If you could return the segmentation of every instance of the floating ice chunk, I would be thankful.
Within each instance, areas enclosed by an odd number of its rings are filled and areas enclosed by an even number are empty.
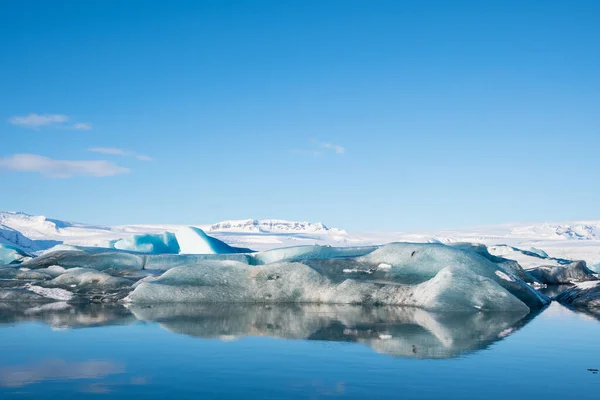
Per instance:
[[[190,226],[180,230],[175,233],[181,254],[220,254],[243,253],[247,253],[253,251],[249,249],[230,246],[222,241],[208,235],[201,229]]]
[[[390,264],[382,263],[377,266],[378,271],[379,270],[391,270],[392,266]]]
[[[47,288],[39,286],[33,285],[26,285],[26,289],[43,297],[50,299],[64,301],[68,301],[72,299],[73,295],[71,292],[60,288]]]
[[[169,231],[157,234],[151,234],[135,235],[129,238],[120,239],[112,243],[112,247],[122,250],[126,250],[143,253],[154,254],[178,254],[180,251],[180,247],[175,235]]]
[[[600,314],[600,281],[595,281],[593,282],[589,282],[579,283],[575,286],[562,292],[556,296],[556,300],[565,305],[583,309],[592,309],[596,314]]]
[[[403,284],[415,284],[431,279],[443,269],[447,267],[460,270],[466,270],[495,281],[530,307],[536,309],[548,304],[549,299],[535,291],[521,279],[513,275],[514,280],[506,280],[497,275],[494,271],[500,271],[507,275],[512,275],[509,271],[503,268],[504,264],[497,264],[474,252],[436,243],[392,243],[383,246],[368,254],[355,259],[356,263],[376,266],[382,263],[391,265],[391,269],[387,272],[385,276],[377,277],[379,280],[383,279]]]
[[[597,280],[594,272],[587,268],[585,261],[577,261],[565,266],[542,266],[529,270],[529,273],[541,282],[549,285],[568,284],[572,282],[593,281]]]
[[[146,255],[130,253],[111,249],[85,248],[79,248],[75,251],[61,250],[48,252],[23,264],[23,266],[30,268],[44,268],[57,265],[65,269],[74,268],[91,268],[101,270],[112,268],[140,270],[144,268],[145,260]]]

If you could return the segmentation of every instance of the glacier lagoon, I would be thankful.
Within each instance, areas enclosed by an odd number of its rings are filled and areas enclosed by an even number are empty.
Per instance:
[[[138,235],[110,242],[109,247],[85,247],[62,244],[36,254],[4,244],[0,278],[0,398],[116,397],[183,398],[386,398],[409,397],[498,398],[514,397],[593,398],[600,384],[596,369],[600,347],[594,339],[600,331],[598,304],[600,285],[597,275],[582,261],[551,257],[543,251],[468,243],[392,243],[376,246],[338,247],[315,245],[279,248],[258,252],[225,244],[195,228],[176,235],[166,233]]]
[[[0,399],[23,398],[49,399],[62,398],[267,398],[375,398],[379,399],[418,398],[506,399],[510,398],[595,399],[600,388],[600,376],[593,371],[600,365],[600,321],[585,314],[574,312],[555,302],[535,314],[503,313],[436,313],[413,307],[369,307],[352,305],[214,304],[68,304],[64,302],[46,304],[0,303]]]

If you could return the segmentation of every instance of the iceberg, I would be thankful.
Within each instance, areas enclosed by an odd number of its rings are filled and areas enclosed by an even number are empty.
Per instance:
[[[206,234],[202,229],[190,226],[179,230],[175,233],[169,232],[154,234],[133,235],[132,237],[116,240],[111,243],[111,247],[115,249],[147,254],[218,254],[251,253],[252,249],[233,247],[220,240]]]
[[[156,280],[142,283],[134,289],[124,301],[135,303],[176,302],[237,303],[304,303],[394,305],[414,306],[432,310],[466,311],[485,310],[529,312],[529,307],[515,296],[492,280],[481,276],[469,270],[450,267],[443,268],[431,279],[415,285],[401,284],[352,279],[338,281],[330,279],[307,265],[299,263],[277,263],[253,266],[233,261],[206,261],[198,264],[170,269]]]
[[[552,285],[568,284],[576,282],[593,281],[598,280],[595,275],[594,272],[587,268],[585,261],[577,261],[565,266],[542,266],[529,270],[529,273],[539,281],[545,284]]]
[[[179,244],[181,254],[220,254],[243,253],[248,253],[253,251],[246,248],[239,248],[231,246],[220,240],[208,235],[201,229],[191,226],[180,230],[176,233],[176,237]]]
[[[159,234],[153,234],[135,235],[129,238],[121,239],[115,241],[111,243],[111,247],[122,250],[127,250],[135,252],[154,254],[178,254],[180,251],[180,247],[175,234],[168,232],[164,232]]]
[[[0,244],[0,265],[17,264],[32,258],[32,256],[13,245],[5,244]]]
[[[524,280],[532,278],[515,263],[487,253],[484,247],[455,247],[434,243],[392,243],[388,245],[339,248],[327,246],[300,246],[253,253],[205,254],[145,254],[126,250],[79,247],[45,253],[19,265],[38,273],[36,285],[73,291],[75,300],[117,301],[123,298],[133,303],[178,302],[245,303],[303,303],[393,305],[414,306],[429,310],[450,310],[454,311],[483,310],[522,311],[541,308],[550,302],[548,298],[531,288]],[[12,280],[17,272],[5,272]]]
[[[580,309],[586,310],[591,312],[599,318],[600,318],[600,281],[589,281],[577,284],[573,287],[564,291],[557,296],[556,295],[556,300],[565,305]]]

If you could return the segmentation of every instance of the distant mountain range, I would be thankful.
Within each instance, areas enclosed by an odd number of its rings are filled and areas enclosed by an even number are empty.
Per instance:
[[[200,228],[230,245],[261,250],[277,247],[310,244],[332,245],[336,246],[381,244],[396,241],[419,242],[471,242],[492,245],[504,244],[524,248],[534,247],[542,249],[557,257],[583,259],[593,263],[600,263],[600,220],[553,223],[499,225],[421,232],[347,232],[341,229],[329,227],[320,222],[303,222],[272,219],[246,219],[225,221],[204,225],[192,225]],[[44,250],[60,243],[77,245],[107,247],[111,241],[129,237],[135,234],[156,233],[167,231],[176,232],[189,225],[132,225],[110,226],[79,223],[16,212],[0,212],[0,243],[10,244],[31,252]]]

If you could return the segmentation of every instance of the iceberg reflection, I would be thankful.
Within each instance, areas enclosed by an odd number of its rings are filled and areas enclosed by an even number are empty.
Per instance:
[[[435,313],[412,307],[366,307],[346,305],[234,305],[180,304],[130,305],[130,309],[137,319],[157,323],[171,332],[204,338],[231,340],[248,336],[263,336],[302,340],[315,340],[363,343],[380,353],[398,357],[425,358],[453,358],[465,353],[483,349],[514,332],[533,318],[532,313]]]
[[[160,324],[162,328],[174,333],[209,339],[232,340],[250,336],[261,336],[297,340],[311,340],[362,343],[370,347],[376,352],[398,357],[423,358],[450,358],[486,348],[493,343],[513,333],[532,319],[535,313],[487,312],[460,313],[444,312],[432,312],[413,307],[370,307],[350,305],[317,305],[197,304],[183,303],[140,305],[103,304],[75,305],[60,302],[42,305],[0,302],[0,324],[35,321],[44,323],[55,329],[66,329],[86,327],[129,324],[140,321]]]

